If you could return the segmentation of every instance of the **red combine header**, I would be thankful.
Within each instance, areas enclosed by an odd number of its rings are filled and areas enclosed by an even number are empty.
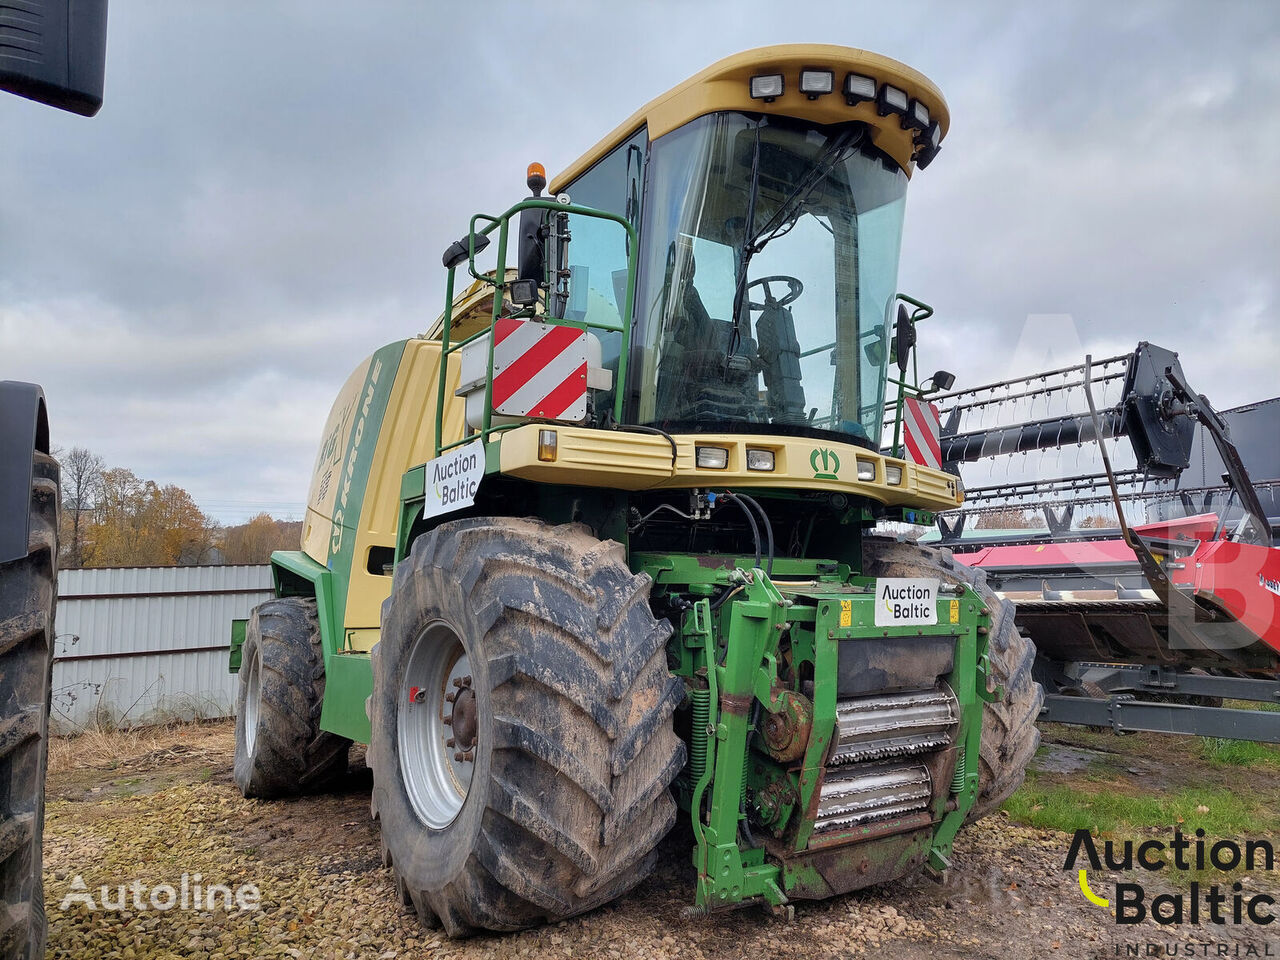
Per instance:
[[[939,518],[937,538],[1016,606],[1018,625],[1037,645],[1036,675],[1047,692],[1042,720],[1109,727],[1120,733],[1139,730],[1280,742],[1280,712],[1223,707],[1225,699],[1280,704],[1280,550],[1273,546],[1280,470],[1280,399],[1220,413],[1187,386],[1176,353],[1143,342],[1134,353],[934,397],[941,412],[941,453],[948,470],[975,476],[983,459],[1004,479],[969,488],[964,508]],[[1063,476],[1045,476],[1054,449],[1094,447],[1103,469]],[[1094,394],[1109,390],[1112,402],[1099,407]],[[1140,514],[1147,521],[1131,526],[1127,517]],[[1039,404],[1040,417],[1027,416]]]

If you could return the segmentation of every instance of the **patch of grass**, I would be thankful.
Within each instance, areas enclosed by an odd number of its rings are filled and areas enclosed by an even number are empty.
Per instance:
[[[1280,831],[1280,813],[1264,798],[1244,790],[1215,786],[1188,788],[1161,795],[1138,795],[1105,788],[1093,781],[1077,782],[1068,785],[1043,779],[1031,773],[1023,787],[1005,803],[1004,808],[1013,821],[1039,828],[1054,829],[1069,833],[1082,828],[1105,833],[1153,828],[1181,828],[1185,834],[1202,827],[1213,836],[1238,836]]]
[[[1226,700],[1223,705],[1227,707],[1242,709],[1258,710],[1264,712],[1280,712],[1280,703],[1237,700]]]
[[[1280,764],[1280,749],[1273,745],[1247,741],[1217,738],[1201,738],[1201,758],[1217,765],[1236,766],[1252,766],[1260,764]]]
[[[53,775],[84,768],[113,770],[118,768],[122,760],[153,750],[158,746],[157,728],[140,728],[121,730],[106,726],[93,726],[73,736],[51,738],[49,745],[48,772]]]

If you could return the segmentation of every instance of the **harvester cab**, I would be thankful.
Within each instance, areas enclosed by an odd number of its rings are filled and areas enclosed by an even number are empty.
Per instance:
[[[519,927],[573,915],[614,898],[644,877],[678,814],[692,828],[698,909],[825,897],[925,869],[946,871],[956,831],[1012,792],[1034,750],[1041,691],[1031,678],[1032,647],[1015,631],[1011,607],[947,554],[869,534],[882,518],[924,522],[964,501],[957,476],[881,445],[889,381],[891,413],[951,383],[941,370],[921,389],[905,377],[915,325],[930,309],[896,292],[906,183],[936,156],[949,121],[940,91],[908,66],[861,50],[809,45],[762,48],[717,63],[642,108],[551,182],[531,167],[529,196],[498,216],[477,215],[445,253],[446,310],[427,334],[380,349],[352,375],[331,412],[312,482],[301,550],[273,556],[278,596],[233,633],[233,666],[242,673],[236,778],[247,794],[276,795],[325,784],[340,772],[351,739],[367,743],[385,851],[407,903],[451,933]]]

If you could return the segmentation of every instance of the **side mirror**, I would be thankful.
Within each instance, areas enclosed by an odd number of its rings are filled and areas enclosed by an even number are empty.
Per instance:
[[[545,277],[545,236],[544,223],[546,210],[534,208],[521,211],[518,227],[517,256],[517,277],[521,280],[529,280],[541,285]]]
[[[456,241],[447,248],[442,258],[443,266],[447,269],[452,269],[467,261],[470,256],[470,245],[474,244],[475,253],[479,253],[489,245],[490,241],[488,236],[480,232],[469,237]]]
[[[4,11],[17,11],[1,34],[18,38],[13,45],[0,42],[0,89],[83,116],[94,116],[102,104],[105,68],[107,0],[43,0],[34,4],[3,4]]]
[[[545,210],[535,208],[521,211],[517,240],[517,279],[530,280],[540,285],[545,280]],[[533,197],[540,197],[547,182],[545,171],[540,163],[531,163],[528,169],[526,181]]]
[[[915,327],[908,314],[904,304],[899,303],[898,308],[893,347],[896,365],[899,369],[900,375],[904,376],[911,349],[916,345],[916,332]]]

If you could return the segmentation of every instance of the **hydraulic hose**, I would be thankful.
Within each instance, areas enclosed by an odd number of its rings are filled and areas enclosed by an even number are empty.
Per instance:
[[[759,513],[765,529],[767,546],[767,561],[766,572],[771,578],[775,553],[774,536],[770,519],[758,501],[751,497],[744,494],[735,494],[735,496]]]
[[[735,503],[743,512],[747,519],[753,536],[755,555],[755,567],[760,567],[762,560],[762,544],[759,526],[754,513],[744,500],[740,495],[727,491],[720,496]]]

